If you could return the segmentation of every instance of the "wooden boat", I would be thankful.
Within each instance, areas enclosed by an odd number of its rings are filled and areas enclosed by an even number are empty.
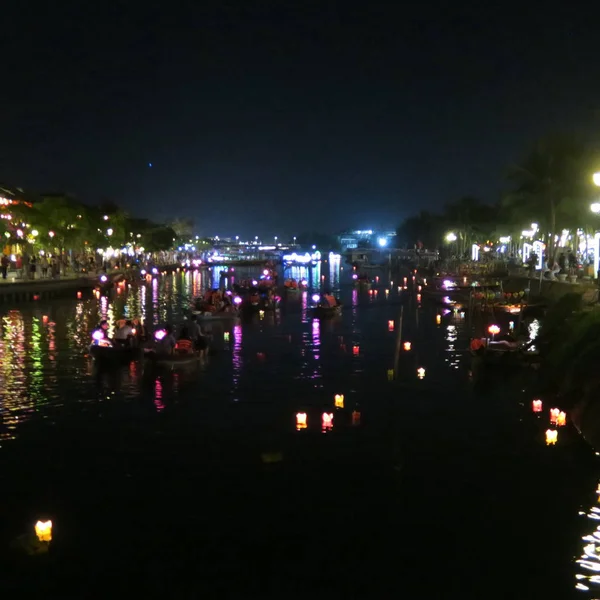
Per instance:
[[[342,304],[337,305],[332,307],[328,306],[319,306],[312,308],[312,314],[313,318],[317,318],[321,319],[332,318],[341,315],[342,311]]]
[[[115,345],[100,345],[93,343],[89,349],[89,353],[95,361],[103,363],[121,364],[128,363],[141,357],[142,352],[140,348],[136,347],[127,347]]]
[[[175,353],[167,355],[162,355],[158,354],[153,350],[146,350],[143,357],[153,366],[167,368],[171,369],[198,366],[200,365],[200,354],[196,352],[179,354]]]

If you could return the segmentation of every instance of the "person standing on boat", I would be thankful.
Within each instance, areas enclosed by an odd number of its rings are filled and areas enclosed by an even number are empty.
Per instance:
[[[132,321],[128,320],[117,330],[115,336],[115,340],[119,345],[124,346],[130,346],[132,338],[135,334]]]

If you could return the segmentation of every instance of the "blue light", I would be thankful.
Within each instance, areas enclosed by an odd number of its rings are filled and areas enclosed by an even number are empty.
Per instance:
[[[148,167],[151,168],[152,168],[153,164],[152,163],[148,163]]]
[[[381,237],[379,238],[378,239],[378,243],[380,247],[384,247],[386,246],[388,242],[386,238],[382,237]]]

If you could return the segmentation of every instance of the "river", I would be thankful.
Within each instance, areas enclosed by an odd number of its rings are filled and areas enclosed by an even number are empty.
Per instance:
[[[391,597],[400,593],[429,598],[594,598],[600,588],[593,576],[600,559],[595,557],[599,473],[594,454],[571,429],[561,430],[557,447],[545,446],[546,413],[532,414],[526,376],[494,377],[477,386],[471,381],[465,314],[426,301],[407,272],[406,286],[381,272],[372,293],[353,289],[349,270],[334,262],[308,272],[298,268],[293,276],[310,278],[313,290],[286,296],[281,313],[224,328],[214,325],[215,352],[203,370],[158,372],[138,363],[110,372],[96,370],[86,354],[91,329],[100,318],[143,317],[150,323],[181,322],[190,298],[218,280],[218,272],[177,272],[103,296],[26,305],[0,314],[0,468],[4,492],[0,501],[0,536],[3,564],[10,567],[0,580],[10,599],[42,592],[47,597],[106,598],[115,591],[178,597]],[[54,521],[50,553],[34,557],[22,555],[9,544],[41,518]],[[344,303],[342,318],[320,322],[309,317],[310,296],[320,285],[334,288]],[[400,353],[397,381],[390,381],[401,306],[403,310],[403,341],[412,345]],[[239,269],[239,278],[258,276],[256,271]],[[335,395],[343,395],[343,407],[335,407]]]

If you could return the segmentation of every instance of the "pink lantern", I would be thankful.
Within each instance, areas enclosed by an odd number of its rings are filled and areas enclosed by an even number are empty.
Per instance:
[[[560,412],[558,408],[553,408],[551,409],[550,410],[550,423],[552,424],[556,424],[558,419],[559,414]]]
[[[388,323],[388,329],[390,332],[394,331],[394,322],[393,320],[389,320]]]
[[[332,430],[333,426],[333,413],[323,413],[322,416],[322,426],[323,432],[329,431]]]
[[[543,404],[541,399],[536,399],[532,401],[532,408],[533,412],[538,413],[542,411]]]
[[[99,341],[103,339],[104,339],[105,335],[103,330],[99,329],[97,329],[92,333],[92,337],[95,341]]]

